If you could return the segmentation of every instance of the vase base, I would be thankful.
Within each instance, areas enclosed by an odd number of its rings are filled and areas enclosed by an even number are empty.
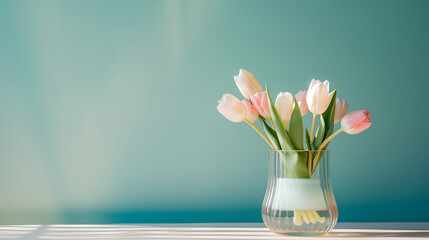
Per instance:
[[[316,236],[326,234],[323,232],[288,232],[282,233],[278,232],[274,232],[275,234],[285,236]]]
[[[326,210],[300,211],[282,211],[271,209],[267,209],[267,212],[271,215],[264,214],[265,212],[262,213],[264,223],[272,232],[283,235],[307,236],[314,235],[318,235],[323,234],[329,231],[333,227],[331,219],[330,211]]]

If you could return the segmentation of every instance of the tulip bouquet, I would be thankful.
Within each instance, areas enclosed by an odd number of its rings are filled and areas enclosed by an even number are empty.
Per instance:
[[[235,82],[244,98],[241,102],[237,97],[230,94],[224,94],[219,102],[217,109],[224,117],[233,122],[245,122],[256,131],[273,150],[283,151],[282,157],[284,162],[284,178],[311,178],[323,154],[331,140],[340,133],[357,134],[369,128],[371,124],[369,111],[363,110],[352,112],[346,115],[349,105],[343,100],[337,97],[337,90],[330,92],[329,81],[312,80],[307,90],[301,90],[294,96],[289,92],[280,92],[274,102],[271,97],[268,87],[263,91],[262,86],[252,73],[241,69],[238,76],[234,76]],[[310,111],[312,115],[312,123],[309,131],[303,127],[302,117]],[[253,123],[259,119],[265,134]],[[305,212],[301,214],[317,218],[317,213]],[[334,133],[334,125],[340,121],[341,127]],[[320,120],[317,129],[315,129],[318,115]]]

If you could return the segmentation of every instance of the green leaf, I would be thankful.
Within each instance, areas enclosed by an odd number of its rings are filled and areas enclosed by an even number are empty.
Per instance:
[[[315,150],[313,145],[312,145],[310,140],[310,136],[306,127],[305,131],[306,135],[305,137],[307,146],[307,150],[309,151],[313,151]]]
[[[307,165],[306,167],[307,152],[290,152],[282,152],[282,156],[284,156],[285,168],[285,177],[292,178],[309,178],[308,172]],[[292,143],[280,117],[273,103],[269,93],[268,87],[266,85],[267,94],[269,102],[269,106],[272,118],[279,142],[282,150],[295,150],[294,146]]]
[[[320,117],[320,123],[315,135],[315,138],[313,144],[316,150],[321,145],[324,139],[325,133],[325,122],[322,115]]]
[[[334,127],[335,110],[336,98],[337,90],[335,89],[332,96],[331,101],[326,111],[322,114],[326,127],[324,140],[329,137],[333,133]]]
[[[309,175],[307,166],[308,152],[306,151],[288,151],[284,153],[284,154],[286,161],[285,160],[287,167],[287,175],[284,177],[291,178],[309,178]]]
[[[274,103],[273,103],[269,93],[268,87],[266,86],[268,101],[269,106],[272,118],[277,135],[281,148],[281,150],[295,150],[293,145],[287,133],[279,114],[276,109]]]
[[[302,118],[298,103],[295,97],[294,98],[295,105],[294,110],[293,110],[289,127],[289,136],[296,150],[304,150],[303,143],[303,127]]]
[[[277,135],[274,129],[271,128],[266,122],[264,118],[260,117],[259,116],[259,120],[260,120],[263,127],[271,143],[272,143],[275,148],[275,150],[280,150],[280,146],[278,140]]]

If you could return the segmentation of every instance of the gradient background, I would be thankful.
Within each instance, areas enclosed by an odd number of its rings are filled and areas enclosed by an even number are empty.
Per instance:
[[[348,101],[351,110],[368,109],[372,114],[373,126],[363,133],[353,136],[342,134],[330,145],[333,188],[339,205],[339,221],[429,221],[428,137],[429,1],[218,1],[0,1],[0,223],[206,222],[247,222],[261,221],[260,211],[267,180],[267,145],[245,124],[230,123],[216,111],[217,100],[226,92],[241,96],[232,78],[242,68],[252,71],[262,84],[268,83],[274,96],[280,91],[296,92],[307,87],[313,77],[330,81],[332,88],[339,88],[338,96]]]

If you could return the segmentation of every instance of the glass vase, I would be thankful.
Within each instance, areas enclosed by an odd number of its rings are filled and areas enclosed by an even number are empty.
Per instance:
[[[275,151],[273,150],[269,152],[269,167],[267,188],[262,208],[262,215],[264,223],[271,231],[278,234],[291,235],[317,235],[329,232],[336,224],[338,217],[338,211],[332,188],[329,167],[329,151],[320,151],[318,164],[311,176],[302,174],[303,177],[296,176],[292,177],[288,176],[288,167],[292,168],[296,162],[292,161],[305,161],[307,167],[308,155],[315,156],[319,153],[315,150],[310,153],[307,151]],[[297,158],[298,154],[301,158]]]

